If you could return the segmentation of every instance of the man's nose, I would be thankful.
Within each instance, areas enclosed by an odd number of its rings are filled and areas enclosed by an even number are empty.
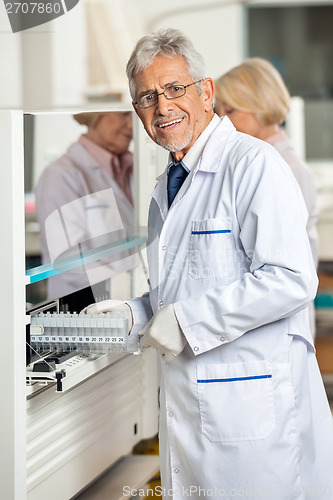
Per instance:
[[[167,114],[172,108],[173,110],[173,104],[172,100],[166,98],[164,94],[162,93],[158,95],[158,101],[156,105],[156,108],[157,114]]]

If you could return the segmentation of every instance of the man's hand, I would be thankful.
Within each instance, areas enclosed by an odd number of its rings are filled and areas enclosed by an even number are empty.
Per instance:
[[[127,304],[120,300],[104,300],[106,301],[101,301],[90,305],[84,308],[81,312],[91,314],[105,312],[103,313],[110,312],[116,312],[123,313],[128,321],[128,329],[130,333],[133,325],[133,318],[132,314],[131,309]]]
[[[186,344],[186,339],[181,330],[179,324],[175,315],[173,305],[171,303],[157,312],[147,324],[139,333],[141,337],[140,343],[142,347],[148,347],[150,346],[156,349],[159,354],[161,354],[163,359],[167,362],[171,361],[182,352]]]

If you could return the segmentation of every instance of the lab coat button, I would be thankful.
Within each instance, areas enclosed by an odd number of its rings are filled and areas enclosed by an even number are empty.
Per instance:
[[[159,302],[159,306],[163,306],[163,300],[160,300]]]
[[[225,341],[225,337],[221,336],[223,337],[220,337],[220,341],[223,342]]]
[[[162,250],[165,251],[166,250],[166,246],[164,246],[166,245],[162,246]]]
[[[174,472],[177,473],[179,473],[179,469],[178,468],[174,468]]]
[[[169,416],[172,417],[173,416],[173,412],[171,411],[169,411]]]
[[[196,352],[200,351],[199,350],[199,347],[197,346],[196,346],[192,349]]]

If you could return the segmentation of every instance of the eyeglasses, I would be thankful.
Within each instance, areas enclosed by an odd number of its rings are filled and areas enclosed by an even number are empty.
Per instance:
[[[200,80],[187,85],[173,85],[167,88],[161,93],[153,93],[145,95],[139,98],[134,104],[137,104],[140,108],[145,109],[150,107],[156,105],[158,101],[158,97],[163,94],[167,100],[171,100],[179,98],[186,94],[186,88],[201,82],[203,79]]]

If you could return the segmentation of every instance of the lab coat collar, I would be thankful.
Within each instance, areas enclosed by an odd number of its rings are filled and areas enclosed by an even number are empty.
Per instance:
[[[226,145],[226,140],[229,135],[236,130],[230,119],[226,116],[219,118],[215,113],[212,120],[190,150],[184,157],[182,161],[190,171],[194,170],[200,170],[214,173],[218,171],[219,167],[219,159],[222,155]],[[170,153],[167,167],[164,172],[157,177],[156,181],[161,181],[167,174],[168,169],[173,160],[172,156]]]
[[[102,171],[103,167],[99,165],[97,161],[84,147],[80,142],[75,142],[69,146],[66,153],[74,165],[79,164],[82,169],[92,169],[96,171]],[[133,207],[133,205],[129,200],[119,185],[115,180],[113,176],[109,174],[112,187],[117,197],[122,199],[124,204],[128,204],[129,207]],[[132,200],[134,197],[134,191],[133,176],[130,182],[130,187],[132,196]]]
[[[180,162],[186,170],[190,172],[192,170],[197,166],[203,151],[211,134],[212,134],[215,128],[219,125],[220,119],[215,113],[213,117],[205,129],[195,142],[192,147]],[[179,163],[174,160],[172,153],[169,153],[168,165],[166,169],[166,173],[168,173],[170,166],[174,163]],[[156,178],[159,180],[164,176],[164,172]]]
[[[204,140],[202,142],[202,150],[200,147],[200,153],[201,155],[188,177],[189,182],[193,178],[197,170],[214,173],[216,173],[220,167],[220,160],[226,145],[228,136],[236,130],[229,119],[226,117],[220,118],[215,114],[207,128],[210,127],[210,134],[208,138],[204,136]],[[152,194],[152,196],[156,201],[160,209],[163,220],[165,220],[168,213],[167,194],[167,167],[164,172],[157,178],[157,184]],[[184,160],[191,150],[183,159]],[[170,162],[168,162],[169,167]]]
[[[229,118],[226,116],[220,118],[215,114],[210,123],[191,149],[184,157],[182,161],[189,170],[194,170],[195,167],[200,170],[215,173],[219,168],[219,159],[225,148],[226,144],[226,140],[229,135],[236,130]],[[172,155],[170,153],[167,168],[155,180],[160,181],[167,176],[168,169],[173,161]],[[202,139],[202,147],[198,156],[195,152],[190,158],[191,152],[195,147],[200,138]],[[197,158],[196,164],[192,162],[195,158]],[[206,130],[209,135],[205,134]]]
[[[215,128],[219,125],[220,120],[218,116],[214,114],[211,120],[204,130],[197,139],[194,144],[191,148],[183,158],[181,163],[186,166],[186,169],[190,171],[194,169],[197,165],[208,141]],[[170,154],[172,161],[174,157]]]
[[[113,155],[108,151],[90,139],[86,134],[82,134],[78,141],[97,163],[101,167],[110,175],[113,176],[113,172],[111,164]]]
[[[68,147],[67,153],[71,160],[75,164],[79,163],[82,167],[86,168],[101,169],[101,167],[98,163],[96,159],[87,151],[81,143],[75,142]]]
[[[219,170],[220,166],[220,160],[222,156],[227,143],[227,140],[231,133],[235,132],[236,130],[234,126],[228,117],[224,116],[218,120],[220,120],[213,132],[209,137],[204,148],[201,156],[198,163],[197,169],[203,171],[215,173]]]

